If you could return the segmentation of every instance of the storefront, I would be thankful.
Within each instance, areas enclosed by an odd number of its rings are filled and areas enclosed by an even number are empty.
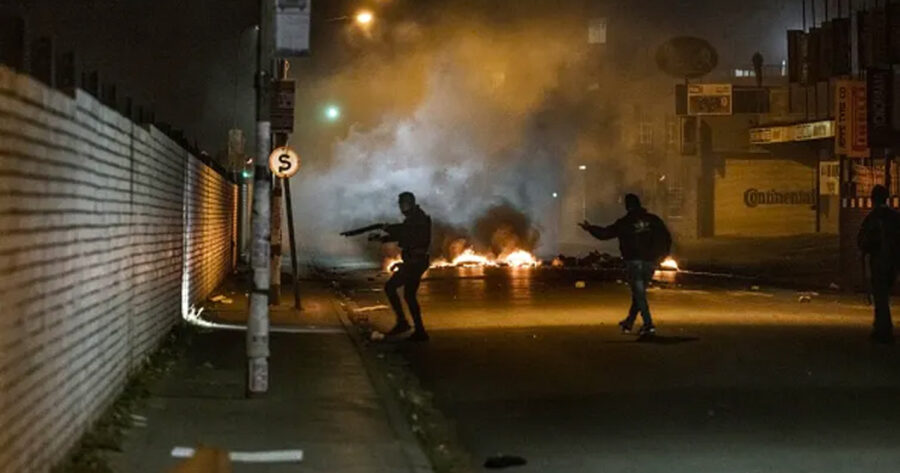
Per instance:
[[[722,172],[716,174],[714,194],[714,235],[721,236],[757,237],[762,236],[784,236],[813,233],[817,232],[816,162],[775,158],[766,154],[748,155],[743,156],[725,157]]]
[[[817,233],[837,234],[839,230],[840,208],[839,162],[833,158],[834,120],[823,120],[789,125],[752,128],[750,132],[750,144],[760,148],[762,152],[753,154],[751,158],[726,160],[724,176],[717,183],[717,201],[720,187],[724,199],[720,213],[717,202],[716,233],[731,232],[736,235],[759,236],[784,236]],[[743,207],[737,199],[736,194],[743,188]]]

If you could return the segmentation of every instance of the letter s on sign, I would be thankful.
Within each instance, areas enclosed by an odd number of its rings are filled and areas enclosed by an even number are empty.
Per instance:
[[[298,172],[301,164],[300,157],[291,149],[287,147],[279,147],[270,154],[268,161],[270,171],[276,176],[280,178],[290,178]]]
[[[291,156],[287,154],[281,154],[278,159],[279,165],[278,170],[281,174],[291,169],[292,165],[291,160]]]

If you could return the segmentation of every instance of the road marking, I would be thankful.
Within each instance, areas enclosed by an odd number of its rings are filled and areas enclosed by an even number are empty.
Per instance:
[[[223,324],[209,321],[201,317],[204,308],[197,309],[192,307],[187,313],[183,314],[183,319],[187,322],[198,327],[216,329],[246,331],[246,325],[230,324]],[[344,334],[345,330],[340,327],[304,326],[299,327],[283,326],[272,326],[269,331],[272,333],[288,333],[311,334]]]
[[[387,310],[390,308],[386,305],[373,305],[375,306],[370,306],[358,308],[353,311],[355,312],[371,312],[383,310]]]
[[[245,463],[294,463],[303,461],[303,450],[276,450],[274,451],[246,452],[229,452],[229,458],[232,462]],[[192,458],[195,453],[195,449],[187,447],[174,447],[171,452],[171,456],[175,458]]]

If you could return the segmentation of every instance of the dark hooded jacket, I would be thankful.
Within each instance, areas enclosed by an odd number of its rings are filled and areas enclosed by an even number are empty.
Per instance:
[[[879,269],[892,272],[897,270],[900,262],[900,214],[886,206],[878,206],[867,215],[862,224],[858,236],[858,246],[861,252],[871,256],[872,266]]]
[[[623,259],[627,261],[632,260],[651,261],[658,262],[668,255],[671,245],[671,236],[662,219],[641,207],[631,211],[608,227],[596,226],[591,226],[586,229],[596,238],[603,240],[618,238],[620,250]]]
[[[388,225],[385,229],[387,236],[383,241],[388,242],[397,242],[402,250],[402,257],[405,262],[409,263],[417,261],[428,261],[431,241],[431,218],[417,204],[405,217],[403,223]]]

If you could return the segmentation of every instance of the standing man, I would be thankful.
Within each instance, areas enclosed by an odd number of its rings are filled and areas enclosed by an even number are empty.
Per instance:
[[[641,204],[639,197],[634,194],[627,194],[624,200],[627,214],[608,227],[595,226],[586,221],[578,225],[599,240],[618,238],[621,255],[626,264],[632,296],[632,303],[627,317],[618,324],[624,333],[630,333],[638,313],[642,316],[643,324],[639,333],[642,337],[655,334],[655,330],[647,299],[647,288],[660,261],[670,254],[672,241],[671,236],[663,221],[659,217],[648,212]]]
[[[399,224],[378,224],[342,233],[341,236],[352,236],[371,231],[379,230],[384,232],[369,235],[369,241],[397,242],[402,250],[402,263],[396,265],[397,269],[385,285],[385,292],[396,316],[396,325],[385,335],[396,336],[409,332],[414,327],[414,332],[407,340],[412,341],[428,341],[429,337],[422,322],[421,311],[416,294],[424,274],[430,266],[431,218],[416,203],[415,196],[410,192],[399,193],[398,205],[405,220]],[[404,297],[413,320],[413,327],[407,322],[398,293],[400,286],[404,291]]]
[[[889,191],[883,185],[876,185],[872,190],[871,197],[873,204],[873,209],[863,222],[858,235],[858,245],[863,255],[863,279],[869,278],[871,294],[874,303],[874,322],[871,337],[874,342],[890,344],[894,341],[892,320],[890,310],[890,296],[897,272],[897,264],[900,259],[900,215],[888,206]]]

